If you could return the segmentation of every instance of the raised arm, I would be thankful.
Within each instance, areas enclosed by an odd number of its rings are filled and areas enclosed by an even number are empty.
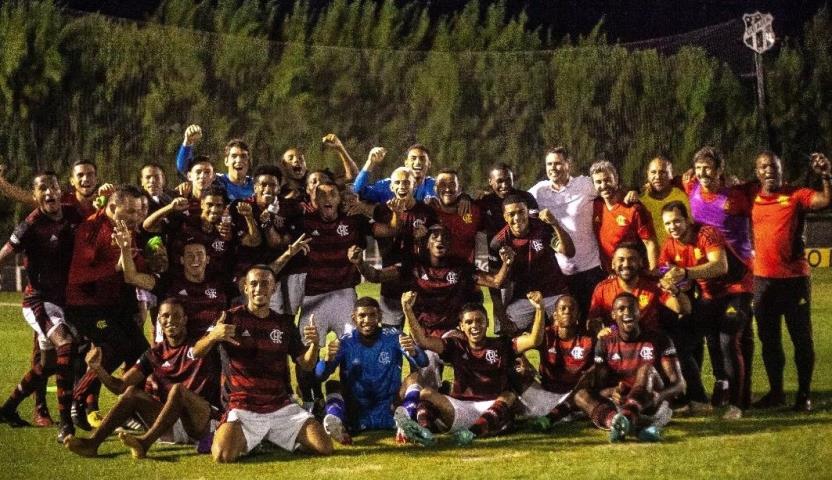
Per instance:
[[[403,311],[406,321],[410,329],[410,333],[417,344],[426,349],[440,354],[444,352],[444,343],[441,339],[434,337],[430,337],[426,335],[424,329],[419,323],[413,310],[413,306],[416,300],[416,293],[412,291],[408,291],[403,294],[401,299]]]
[[[813,211],[825,208],[829,205],[832,198],[832,187],[830,179],[832,179],[829,159],[823,153],[813,153],[811,157],[812,163],[811,162],[812,170],[822,178],[822,191],[816,191],[812,197],[810,207]]]
[[[132,244],[132,234],[122,219],[115,227],[113,234],[114,239],[120,250],[120,257],[119,262],[122,266],[125,282],[145,290],[152,290],[156,285],[156,278],[148,274],[138,272],[133,259]]]
[[[260,245],[262,241],[262,236],[260,231],[254,218],[251,204],[244,202],[239,202],[237,205],[237,211],[243,218],[246,224],[246,233],[241,237],[240,242],[243,246],[250,247],[256,247]]]
[[[373,283],[380,283],[398,279],[400,274],[397,266],[390,266],[383,269],[376,269],[363,259],[364,250],[354,244],[348,250],[347,254],[350,262],[354,264],[366,281]]]
[[[102,350],[98,347],[94,345],[86,355],[86,361],[88,366],[97,376],[100,381],[112,392],[117,395],[122,394],[129,386],[136,386],[144,383],[146,377],[138,368],[134,366],[128,369],[121,378],[112,377],[101,364],[102,358]]]
[[[309,324],[304,327],[303,332],[303,337],[304,341],[307,345],[306,351],[301,355],[295,359],[297,366],[306,371],[313,371],[317,362],[319,354],[318,333],[314,320],[314,313],[310,318]]]
[[[162,221],[175,212],[182,212],[188,209],[188,200],[183,197],[176,197],[167,205],[166,205],[147,217],[142,224],[143,230],[153,233],[160,233],[162,230]]]
[[[555,234],[557,245],[555,245],[555,251],[569,258],[573,257],[575,253],[574,243],[568,233],[563,228],[552,213],[548,209],[544,208],[538,212],[538,218],[552,227]]]
[[[202,131],[200,125],[192,124],[187,127],[184,134],[184,139],[177,153],[176,162],[176,168],[179,173],[183,175],[186,175],[188,168],[188,164],[192,156],[193,148],[199,141],[202,136]]]
[[[475,275],[477,285],[488,287],[486,288],[498,289],[502,287],[508,277],[515,255],[514,250],[509,247],[505,246],[500,248],[499,253],[502,262],[499,271],[495,274],[491,274],[479,271]]]
[[[525,333],[515,339],[515,352],[521,353],[536,347],[540,345],[543,341],[545,312],[544,309],[542,292],[537,291],[532,291],[527,293],[527,298],[535,309],[535,315],[530,333]]]
[[[203,358],[209,353],[214,346],[222,342],[226,342],[239,347],[239,342],[234,338],[236,335],[236,325],[225,324],[227,315],[224,311],[215,324],[206,335],[196,342],[193,348],[192,352],[195,358]]]
[[[17,186],[7,181],[5,174],[7,169],[6,165],[0,165],[0,193],[19,203],[22,203],[33,207],[37,206],[32,194],[32,193]]]
[[[301,252],[305,255],[309,253],[310,248],[309,244],[312,240],[311,238],[307,239],[304,233],[297,240],[289,245],[284,253],[270,264],[271,269],[275,272],[276,276],[294,256]]]
[[[323,137],[322,142],[324,146],[333,149],[339,157],[342,163],[344,170],[344,179],[348,182],[352,181],[357,177],[358,171],[357,165],[351,157],[341,141],[334,133],[329,133]]]

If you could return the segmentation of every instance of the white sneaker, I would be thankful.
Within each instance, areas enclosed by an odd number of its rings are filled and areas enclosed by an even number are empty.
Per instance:
[[[729,405],[722,417],[725,420],[737,420],[741,419],[743,415],[743,411],[738,407],[733,405]]]
[[[327,434],[334,440],[343,445],[348,445],[352,443],[352,440],[344,425],[340,418],[331,414],[326,414],[323,419],[323,426]]]
[[[670,421],[673,415],[673,411],[670,407],[669,402],[663,401],[662,403],[656,411],[652,416],[652,420],[650,424],[653,426],[661,428],[667,425]]]

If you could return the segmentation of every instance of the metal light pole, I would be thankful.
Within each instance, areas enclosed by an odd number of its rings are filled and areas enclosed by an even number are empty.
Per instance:
[[[766,111],[764,69],[762,54],[769,50],[775,44],[775,36],[772,25],[774,17],[770,14],[757,12],[742,15],[745,26],[743,41],[746,46],[754,51],[755,67],[755,73],[757,84],[757,102],[758,120],[765,133],[766,141],[770,148],[771,136],[767,120]]]

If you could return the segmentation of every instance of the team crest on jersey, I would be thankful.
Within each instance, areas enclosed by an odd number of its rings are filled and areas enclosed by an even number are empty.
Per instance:
[[[225,241],[221,240],[215,240],[212,244],[212,248],[217,252],[224,252],[225,250]]]
[[[654,348],[651,346],[643,346],[640,351],[639,354],[642,359],[647,360],[653,360],[654,358]]]
[[[423,219],[415,219],[412,223],[412,227],[414,230],[420,228],[425,227],[425,220]]]
[[[702,259],[704,255],[703,254],[702,250],[698,248],[694,248],[694,256],[696,260],[698,260]]]
[[[389,352],[387,351],[383,351],[379,353],[378,360],[379,364],[386,365],[390,364],[391,362],[391,357]]]
[[[643,293],[638,296],[639,301],[639,307],[642,309],[646,307],[649,303],[649,298],[648,294],[644,293]]]
[[[622,215],[617,215],[615,221],[616,219],[616,224],[621,227],[623,227],[627,225],[627,221],[626,217]]]
[[[336,227],[336,232],[338,235],[343,237],[349,235],[349,229],[347,225],[343,224],[339,224],[337,228]]]
[[[457,283],[458,281],[458,274],[452,271],[447,273],[446,277],[446,281],[450,284],[452,285]]]
[[[499,356],[496,350],[488,349],[490,350],[486,350],[485,357],[485,359],[488,363],[493,365],[499,361]]]
[[[269,337],[272,341],[273,343],[277,344],[281,344],[282,342],[282,338],[283,332],[276,328],[270,332]]]
[[[789,200],[790,200],[789,196],[785,195],[780,195],[777,200],[780,205],[785,207],[789,205]]]
[[[106,329],[107,328],[107,324],[106,320],[99,320],[96,324],[96,328],[100,330]]]
[[[574,346],[570,353],[573,358],[577,360],[579,360],[583,359],[585,354],[585,350],[583,347],[579,346]]]
[[[188,348],[187,352],[186,353],[186,358],[189,360],[195,360],[195,357],[193,352],[193,348]]]
[[[217,290],[214,288],[206,288],[205,292],[204,292],[207,297],[211,299],[216,299],[217,297]]]
[[[473,217],[471,213],[467,213],[462,216],[463,223],[470,224],[473,222]]]
[[[539,252],[544,249],[543,242],[540,240],[532,240],[531,245],[533,249],[537,252]]]

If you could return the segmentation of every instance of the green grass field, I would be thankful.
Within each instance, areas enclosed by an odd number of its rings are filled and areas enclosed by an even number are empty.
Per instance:
[[[537,478],[767,478],[832,478],[827,460],[832,453],[832,370],[829,365],[832,360],[832,270],[816,270],[814,281],[814,325],[817,359],[814,384],[816,412],[807,416],[784,412],[748,412],[744,419],[729,423],[716,418],[676,418],[666,430],[662,444],[608,444],[605,434],[583,422],[561,426],[548,435],[523,430],[507,436],[475,441],[468,449],[455,448],[450,438],[441,439],[437,448],[397,447],[390,432],[359,435],[351,447],[336,446],[335,455],[324,459],[278,452],[253,455],[234,465],[215,465],[207,455],[197,455],[192,447],[159,446],[151,450],[148,459],[136,462],[115,438],[102,444],[100,459],[77,458],[55,443],[55,429],[13,429],[0,424],[0,478],[161,478],[305,478]],[[32,341],[31,330],[22,319],[17,294],[0,294],[0,338],[5,346],[0,351],[0,398],[5,399],[27,367]],[[754,391],[762,394],[767,386],[759,352],[755,359]],[[786,388],[792,394],[795,388],[794,366],[789,362],[786,372]],[[30,418],[33,404],[28,399],[19,407],[23,418]],[[108,392],[102,395],[102,408],[107,409],[114,397]],[[706,386],[713,382],[709,366],[703,373]],[[371,286],[361,286],[360,295],[374,292]],[[53,415],[58,411],[52,402]],[[787,344],[787,357],[792,356]]]

